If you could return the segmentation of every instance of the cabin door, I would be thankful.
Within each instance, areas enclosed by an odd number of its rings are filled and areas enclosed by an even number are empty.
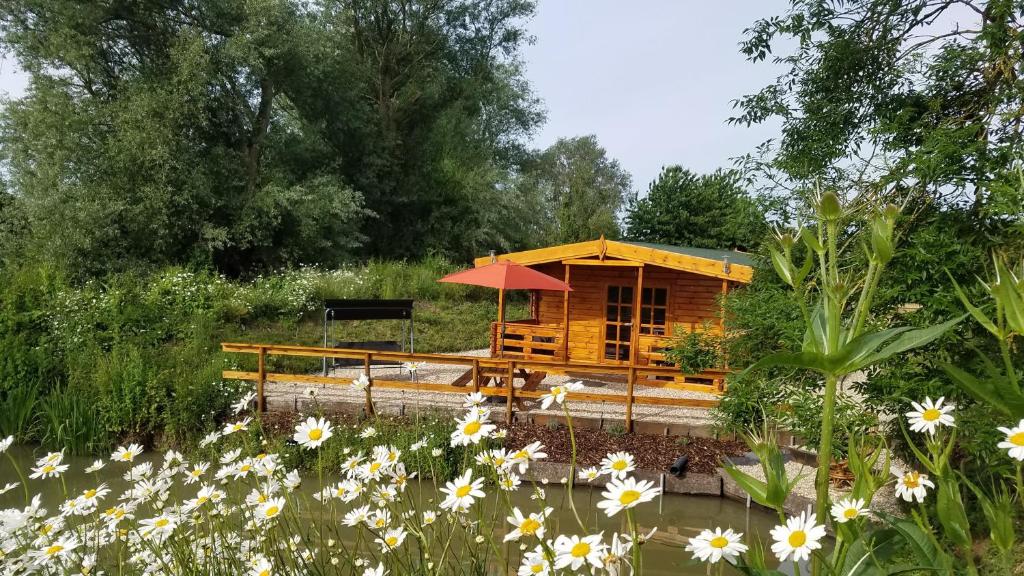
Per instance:
[[[627,362],[630,358],[630,350],[633,321],[634,290],[632,286],[609,285],[607,288],[603,354],[602,360],[606,362]]]

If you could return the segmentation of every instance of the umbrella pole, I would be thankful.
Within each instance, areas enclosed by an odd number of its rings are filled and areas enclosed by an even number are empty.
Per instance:
[[[500,324],[499,341],[498,345],[499,357],[503,357],[505,329],[505,312],[504,308],[505,298],[504,289],[499,289],[498,310],[498,315]]]

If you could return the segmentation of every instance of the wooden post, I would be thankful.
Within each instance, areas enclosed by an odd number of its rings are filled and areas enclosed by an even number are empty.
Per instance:
[[[566,290],[563,294],[563,305],[562,326],[563,332],[562,336],[563,350],[563,362],[569,362],[569,302],[570,292]],[[568,286],[570,279],[570,270],[571,268],[569,264],[565,264],[564,281]]]
[[[504,308],[505,300],[504,289],[499,289],[498,304],[498,323],[496,339],[498,350],[498,356],[503,358],[504,346],[505,311]]]
[[[258,360],[257,396],[257,412],[261,413],[265,412],[265,403],[264,392],[266,377],[266,367],[265,362],[266,348],[261,346],[259,349]]]
[[[627,378],[626,404],[625,409],[625,428],[627,432],[633,432],[633,422],[632,413],[634,394],[634,390],[637,373],[635,366],[630,366]]]
[[[630,365],[636,366],[638,358],[639,332],[641,321],[641,317],[640,308],[642,304],[641,294],[643,289],[643,279],[644,267],[642,266],[637,268],[637,278],[636,291],[634,295],[634,301],[633,310],[631,318],[632,322],[631,332]]]
[[[479,392],[480,388],[479,373],[479,360],[474,359],[472,366],[472,378],[473,392]]]
[[[507,370],[507,384],[506,397],[507,401],[506,406],[506,425],[512,425],[513,408],[514,386],[514,372],[515,362],[509,360]]]
[[[368,383],[364,391],[365,397],[365,404],[367,416],[371,416],[375,414],[374,406],[373,406],[371,389],[372,385],[372,379],[370,378],[371,372],[372,353],[368,353],[364,355],[364,374],[368,381]]]

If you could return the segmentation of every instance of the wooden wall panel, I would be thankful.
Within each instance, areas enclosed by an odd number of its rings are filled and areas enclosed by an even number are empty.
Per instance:
[[[570,293],[569,328],[569,360],[598,362],[603,360],[604,322],[606,287],[611,284],[636,286],[636,269],[621,267],[573,266],[569,283],[574,290]],[[721,313],[717,299],[722,283],[721,279],[647,265],[644,274],[644,285],[648,287],[665,287],[669,289],[668,332],[671,337],[679,324],[686,330],[700,329],[706,320],[714,330],[718,330]],[[562,323],[563,294],[552,292],[539,292],[538,319],[540,324],[557,326]],[[538,270],[557,278],[564,278],[564,266],[558,263],[534,266]],[[654,342],[645,338],[641,343],[641,353],[648,351]],[[634,318],[639,319],[639,312],[634,310]]]

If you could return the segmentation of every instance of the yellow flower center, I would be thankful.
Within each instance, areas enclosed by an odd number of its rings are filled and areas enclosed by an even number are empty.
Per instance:
[[[625,459],[615,461],[612,465],[612,469],[618,471],[622,471],[627,468],[628,464]]]
[[[520,450],[512,457],[515,459],[523,459],[528,457],[528,454],[526,450]]]
[[[201,475],[202,474],[202,470],[198,469],[194,469],[190,473],[192,477],[197,477]]]
[[[251,465],[247,464],[244,464],[240,466],[240,471],[245,472],[247,472],[251,470]]]
[[[375,472],[379,470],[379,469],[382,465],[382,463],[378,462],[375,462],[371,463],[370,468],[369,468],[371,472]]]
[[[915,488],[920,487],[919,474],[915,472],[914,473],[910,473],[904,476],[903,481],[904,486],[911,489]]]
[[[39,529],[40,534],[45,536],[49,534],[53,527],[51,524],[45,524]]]
[[[201,505],[208,501],[208,497],[204,496],[199,496],[196,501],[198,505]]]
[[[95,497],[97,493],[97,489],[89,489],[84,492],[83,495],[85,498],[90,499]]]
[[[521,533],[525,535],[531,535],[535,534],[537,530],[541,527],[541,523],[533,518],[527,518],[520,524],[519,528]]]
[[[457,488],[455,494],[457,497],[462,498],[468,496],[471,491],[471,485],[465,485]]]
[[[533,574],[537,574],[541,573],[544,569],[544,565],[542,564],[535,564],[530,567]]]
[[[1016,446],[1024,446],[1024,431],[1020,431],[1008,437],[1008,441]]]
[[[588,543],[584,541],[580,541],[572,547],[570,552],[572,556],[578,558],[584,557],[591,551],[591,547]]]
[[[388,536],[385,540],[389,547],[393,547],[397,545],[397,537],[393,536]]]
[[[130,461],[134,458],[131,452],[126,452],[122,454],[121,459],[124,461]]]
[[[269,518],[277,515],[280,511],[279,507],[275,506],[271,506],[267,508],[265,512],[265,516]]]
[[[639,499],[641,495],[639,491],[633,490],[626,490],[622,492],[619,498],[619,502],[624,506],[628,506],[633,503]]]
[[[729,544],[729,540],[723,536],[716,536],[709,541],[709,544],[711,547],[720,549],[724,548]]]
[[[475,420],[468,423],[464,426],[463,431],[464,435],[469,436],[476,434],[481,428],[481,422]]]
[[[922,419],[925,421],[930,422],[938,420],[941,416],[941,412],[934,408],[929,408],[922,413]]]
[[[859,509],[850,507],[843,511],[843,516],[847,519],[851,519],[856,518],[859,514]]]
[[[310,430],[308,435],[310,440],[315,441],[320,440],[323,434],[322,430],[318,428],[313,428],[315,429]]]
[[[64,550],[64,546],[56,544],[46,549],[46,556],[52,556],[59,553]]]
[[[258,576],[270,576],[270,570],[264,570],[260,572],[259,572]]]
[[[563,393],[563,388],[559,386],[558,386],[551,388],[551,393],[554,397]]]
[[[42,469],[42,473],[47,474],[53,472],[55,469],[55,467],[51,465],[47,464]]]
[[[162,528],[167,526],[169,524],[169,520],[165,518],[160,518],[154,522],[154,526],[158,528]]]
[[[789,536],[788,541],[789,545],[794,548],[798,548],[802,546],[806,543],[807,539],[806,533],[802,530],[793,531]]]

